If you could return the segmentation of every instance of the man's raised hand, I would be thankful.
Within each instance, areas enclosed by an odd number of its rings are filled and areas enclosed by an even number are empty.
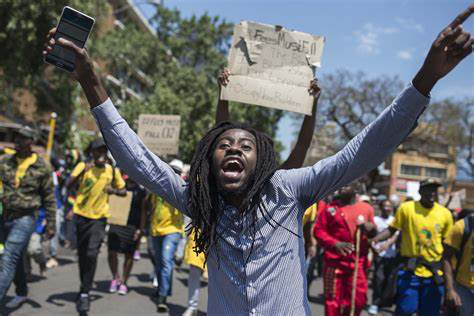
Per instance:
[[[72,51],[75,55],[75,69],[72,74],[74,79],[78,81],[81,85],[87,98],[91,108],[93,108],[105,102],[108,98],[107,93],[101,83],[99,77],[95,74],[92,61],[89,57],[86,49],[78,47],[72,42],[61,37],[55,40],[56,28],[52,28],[47,35],[47,40],[44,47],[43,56],[53,51],[54,45],[59,45]]]
[[[437,81],[445,76],[453,69],[467,56],[473,51],[474,40],[468,32],[463,30],[462,23],[468,19],[470,15],[474,13],[474,4],[471,4],[468,8],[457,16],[447,27],[443,29],[433,43],[429,51],[422,67],[413,81],[414,86],[423,94],[428,95],[432,87]]]
[[[72,42],[64,38],[55,39],[56,32],[56,28],[52,28],[48,33],[47,37],[47,41],[44,46],[43,55],[46,55],[52,51],[55,45],[59,45],[72,51],[75,55],[75,69],[72,74],[75,80],[79,81],[79,82],[89,76],[93,70],[92,62],[90,61],[89,57],[85,48],[81,48],[77,46]]]
[[[219,87],[224,86],[225,88],[229,82],[230,71],[226,68],[224,68],[220,73],[218,77],[218,81]]]

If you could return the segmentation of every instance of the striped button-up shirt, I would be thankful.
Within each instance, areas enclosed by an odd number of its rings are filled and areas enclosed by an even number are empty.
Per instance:
[[[223,238],[219,240],[219,261],[215,250],[211,249],[208,260],[209,276],[208,315],[311,315],[306,293],[305,262],[303,239],[294,235],[302,236],[302,220],[305,209],[331,192],[375,168],[398,146],[414,127],[417,119],[430,100],[420,93],[410,84],[380,116],[353,139],[338,153],[309,167],[289,170],[278,170],[271,178],[262,193],[261,198],[273,220],[269,222],[259,214],[257,218],[254,246],[252,251],[251,216],[240,215],[233,206],[223,206],[221,220],[218,224],[218,230]],[[147,148],[120,115],[109,99],[92,110],[109,149],[120,167],[136,181],[163,198],[176,208],[187,214],[188,187],[174,171]],[[281,225],[274,225],[273,219]]]

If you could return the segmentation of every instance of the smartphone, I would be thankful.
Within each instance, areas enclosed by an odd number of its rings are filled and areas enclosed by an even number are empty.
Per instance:
[[[55,40],[62,37],[75,43],[79,47],[84,47],[95,22],[93,18],[86,15],[66,5],[63,9],[57,28],[55,36]],[[74,52],[57,44],[55,44],[52,51],[45,55],[44,61],[67,71],[70,72],[74,71],[75,67],[75,56]]]

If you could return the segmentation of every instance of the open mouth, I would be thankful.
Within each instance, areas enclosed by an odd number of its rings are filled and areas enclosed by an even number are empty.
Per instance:
[[[224,161],[224,162],[221,169],[225,178],[229,180],[237,180],[241,177],[240,176],[244,170],[244,166],[241,160],[237,158],[231,158]]]

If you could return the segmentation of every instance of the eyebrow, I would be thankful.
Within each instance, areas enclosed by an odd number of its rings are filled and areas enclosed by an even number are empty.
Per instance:
[[[256,144],[255,140],[252,139],[247,137],[243,137],[238,139],[238,142],[247,141],[249,141],[252,142],[255,146]],[[229,136],[225,136],[218,139],[218,143],[219,142],[223,140],[227,140],[232,142],[236,140],[233,137]]]

